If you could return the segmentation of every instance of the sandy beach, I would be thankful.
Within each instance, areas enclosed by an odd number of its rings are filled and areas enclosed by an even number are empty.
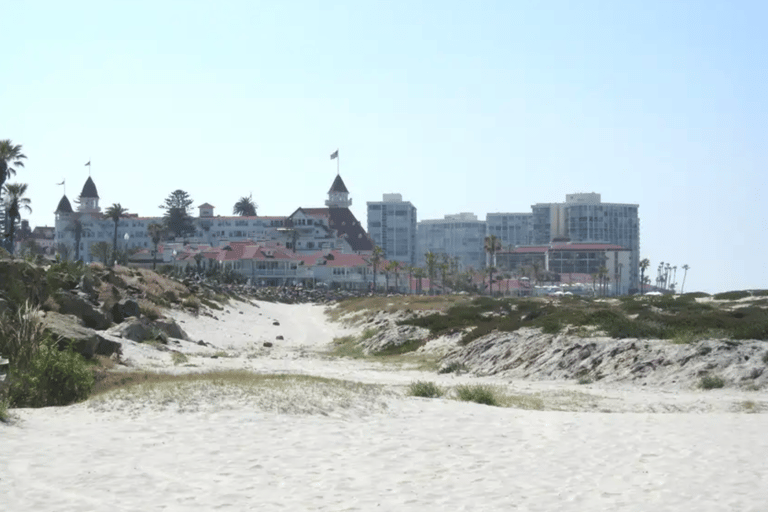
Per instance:
[[[172,349],[186,356],[187,365],[174,364],[172,353],[127,341],[123,358],[131,368],[177,373],[236,368],[262,374],[305,375],[342,381],[288,379],[273,387],[246,389],[215,383],[182,385],[150,392],[113,392],[74,406],[15,410],[16,423],[0,426],[0,493],[3,511],[202,510],[316,510],[329,511],[406,510],[493,510],[763,511],[768,500],[768,415],[759,412],[767,399],[765,391],[644,389],[630,386],[582,386],[569,382],[504,381],[461,375],[442,375],[364,359],[339,359],[325,353],[334,338],[355,333],[355,328],[328,322],[322,306],[261,303],[233,303],[215,318],[172,313],[194,341],[175,344]],[[544,401],[544,411],[493,407],[450,400],[406,397],[405,387],[414,380],[429,380],[448,387],[464,382],[489,382],[514,393],[534,395]],[[747,413],[747,402],[759,413]]]

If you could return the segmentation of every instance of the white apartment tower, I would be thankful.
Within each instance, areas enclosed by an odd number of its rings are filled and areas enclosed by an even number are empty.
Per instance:
[[[455,258],[458,263],[459,269],[463,271],[471,268],[475,270],[482,269],[485,265],[484,241],[486,234],[486,222],[479,220],[475,214],[465,212],[460,214],[445,215],[444,219],[425,220],[418,223],[418,238],[417,261],[420,266],[424,266],[426,252],[432,252],[440,256],[445,255],[449,258]]]
[[[381,202],[367,202],[367,220],[368,232],[375,244],[383,249],[385,259],[392,261],[397,261],[409,266],[413,266],[417,264],[416,249],[417,217],[417,210],[409,201],[403,201],[401,193],[384,194]]]

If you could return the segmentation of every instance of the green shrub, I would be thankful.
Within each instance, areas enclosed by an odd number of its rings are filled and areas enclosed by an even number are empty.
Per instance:
[[[727,292],[719,293],[712,296],[717,300],[737,300],[751,296],[751,293],[748,291],[731,291]]]
[[[461,385],[456,387],[457,398],[462,401],[468,401],[491,406],[499,406],[502,401],[498,391],[494,386],[479,384],[474,385]]]
[[[723,388],[725,385],[725,381],[721,377],[714,375],[706,375],[701,378],[699,385],[702,389],[708,390],[718,388]]]
[[[411,383],[408,388],[408,393],[410,396],[430,398],[440,398],[444,393],[443,389],[436,385],[435,383],[426,381],[417,381]]]
[[[0,398],[0,422],[7,423],[10,421],[10,415],[8,411],[8,400],[5,398]]]
[[[83,357],[70,348],[60,351],[56,340],[46,336],[27,368],[12,368],[9,376],[10,384],[8,393],[11,405],[17,407],[37,407],[66,405],[86,399],[94,383],[93,372]]]

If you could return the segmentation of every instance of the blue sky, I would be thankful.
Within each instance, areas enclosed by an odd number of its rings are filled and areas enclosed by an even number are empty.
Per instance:
[[[341,172],[354,200],[352,211],[365,223],[365,202],[380,200],[383,193],[399,192],[418,208],[419,219],[441,218],[450,213],[527,212],[535,202],[562,202],[568,192],[600,192],[604,202],[640,204],[641,256],[650,258],[652,270],[661,261],[691,265],[685,289],[711,291],[768,287],[766,209],[761,200],[767,184],[768,101],[765,92],[768,67],[767,4],[762,2],[610,1],[575,2],[451,1],[137,1],[28,1],[3,4],[0,136],[22,145],[29,159],[15,180],[30,183],[31,225],[53,225],[53,211],[63,191],[55,184],[66,178],[68,197],[76,198],[88,174],[88,160],[104,207],[116,202],[141,215],[160,215],[158,206],[173,189],[186,189],[198,205],[210,201],[220,214],[229,214],[237,198],[252,193],[262,215],[288,215],[298,207],[322,206],[337,169],[329,154],[339,148]]]

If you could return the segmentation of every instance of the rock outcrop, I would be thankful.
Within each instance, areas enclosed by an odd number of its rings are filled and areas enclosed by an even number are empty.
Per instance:
[[[121,353],[121,344],[94,330],[83,325],[78,317],[54,312],[47,312],[42,318],[44,331],[53,336],[58,342],[60,347],[64,348],[71,345],[75,350],[87,358],[91,358],[97,355],[109,356]]]
[[[752,385],[760,387],[768,385],[768,370],[763,358],[768,351],[768,342],[760,341],[705,340],[689,344],[674,344],[667,340],[616,339],[603,337],[586,338],[565,334],[543,334],[539,329],[524,328],[514,332],[496,332],[477,339],[465,346],[456,347],[444,359],[443,366],[463,365],[476,375],[494,375],[512,378],[539,380],[582,379],[589,381],[616,382],[630,382],[645,385],[695,386],[704,375],[716,375],[724,379],[727,385]]]

